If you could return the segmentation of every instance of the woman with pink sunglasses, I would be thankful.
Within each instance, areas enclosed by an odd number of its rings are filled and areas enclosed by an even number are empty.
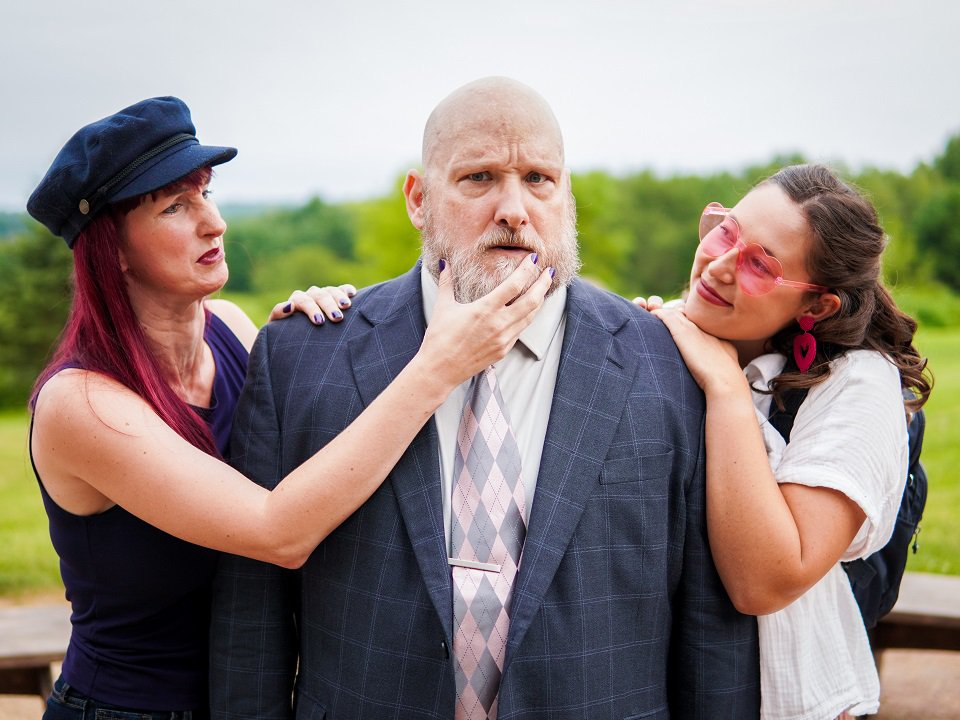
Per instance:
[[[662,308],[660,298],[636,299],[665,322],[707,399],[706,428],[708,523],[712,553],[725,586],[739,611],[760,616],[762,718],[817,720],[875,713],[879,705],[879,681],[860,611],[840,562],[868,555],[884,545],[892,532],[907,473],[906,415],[924,405],[932,384],[923,374],[926,364],[912,344],[917,322],[898,309],[881,281],[881,258],[887,239],[871,204],[822,165],[788,166],[758,185],[730,210],[713,203],[704,210],[687,296],[682,305]],[[768,420],[772,407],[782,407],[784,393],[790,388],[810,388],[798,411],[788,445]],[[918,398],[904,406],[901,388],[911,388]]]

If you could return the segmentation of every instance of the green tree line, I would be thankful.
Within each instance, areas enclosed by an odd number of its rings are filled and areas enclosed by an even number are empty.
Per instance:
[[[573,181],[584,275],[618,293],[675,295],[683,289],[696,243],[699,213],[709,200],[731,205],[759,180],[786,164],[804,161],[801,156],[775,157],[770,163],[733,172],[663,177],[648,171],[618,177],[602,171],[574,174]],[[317,197],[301,206],[251,211],[223,209],[229,224],[226,246],[231,275],[227,290],[282,300],[293,288],[349,282],[362,287],[405,272],[418,257],[419,237],[407,218],[398,175],[395,194],[356,202],[331,203]],[[870,168],[853,173],[840,169],[843,176],[866,191],[876,205],[891,241],[885,256],[884,274],[902,306],[923,324],[934,326],[960,324],[960,133],[949,140],[934,162],[920,164],[909,174]],[[0,406],[22,405],[66,317],[69,304],[70,252],[40,226],[22,217],[6,217],[0,228]]]

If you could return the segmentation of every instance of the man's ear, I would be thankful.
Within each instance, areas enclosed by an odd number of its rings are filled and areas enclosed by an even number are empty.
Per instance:
[[[406,208],[411,222],[416,229],[422,230],[424,226],[424,209],[423,205],[424,195],[424,182],[422,174],[418,170],[410,169],[407,174],[403,186],[403,192],[406,202]]]
[[[812,317],[815,322],[819,322],[836,314],[839,310],[841,306],[841,301],[837,294],[826,292],[821,294],[808,305],[802,314]]]

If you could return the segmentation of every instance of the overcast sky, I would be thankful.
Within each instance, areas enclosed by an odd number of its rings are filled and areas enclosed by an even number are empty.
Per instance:
[[[418,162],[422,125],[433,106],[458,85],[485,75],[507,75],[532,85],[552,104],[564,131],[569,165],[576,171],[603,169],[619,173],[648,167],[660,173],[733,169],[770,160],[775,153],[799,151],[811,159],[907,171],[939,154],[949,136],[960,132],[960,5],[954,0],[631,0],[417,0],[334,0],[251,2],[240,0],[165,0],[153,4],[99,0],[5,0],[0,11],[0,210],[20,210],[61,146],[78,127],[149,96],[176,94],[190,105],[201,142],[238,146],[238,158],[220,169],[215,188],[220,202],[361,198],[396,190],[396,176]]]

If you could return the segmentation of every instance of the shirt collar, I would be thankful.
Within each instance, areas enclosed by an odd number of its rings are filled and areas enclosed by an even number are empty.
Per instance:
[[[786,362],[786,356],[779,353],[767,353],[756,358],[743,369],[751,389],[755,388],[763,390],[769,390],[770,382],[782,372]],[[764,425],[769,414],[772,401],[772,395],[754,391],[752,394],[754,405],[757,410],[760,423]],[[768,441],[768,450],[771,445]]]
[[[567,292],[566,287],[559,287],[547,298],[529,326],[520,334],[519,341],[538,361],[543,359],[559,327],[564,316]],[[424,311],[427,324],[429,324],[438,293],[438,286],[432,275],[425,267],[421,267],[421,283]]]
[[[786,362],[786,356],[779,353],[769,353],[759,356],[749,363],[744,370],[745,375],[750,385],[764,389],[769,389],[770,382],[782,372]]]

